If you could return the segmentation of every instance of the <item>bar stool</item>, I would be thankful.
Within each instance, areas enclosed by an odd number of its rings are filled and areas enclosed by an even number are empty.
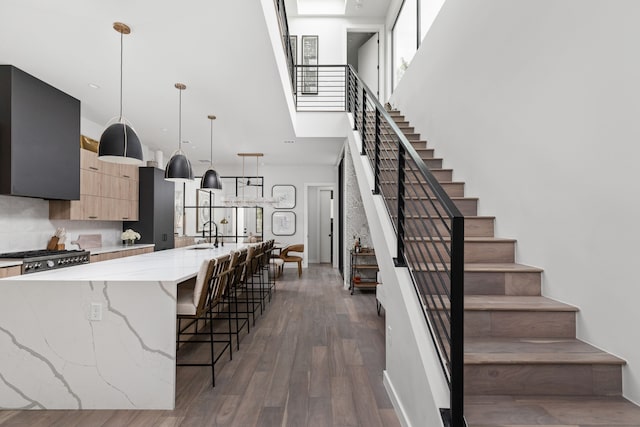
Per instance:
[[[232,359],[231,334],[230,323],[228,332],[214,332],[213,321],[214,321],[213,310],[222,300],[222,296],[226,287],[226,281],[223,273],[228,269],[230,258],[229,254],[213,259],[203,261],[193,286],[184,285],[178,287],[177,310],[177,321],[176,352],[180,351],[180,343],[209,343],[210,351],[210,361],[206,363],[196,363],[176,362],[176,366],[211,366],[212,386],[215,386],[215,364],[228,348],[230,360]],[[198,324],[202,319],[208,327],[207,331],[201,332]],[[220,343],[224,344],[218,355],[215,354],[214,343]],[[215,336],[220,334],[227,335],[228,339],[216,339]],[[180,339],[185,335],[190,336],[190,339]],[[182,325],[182,320],[187,320],[187,325]],[[197,340],[196,337],[205,337]]]

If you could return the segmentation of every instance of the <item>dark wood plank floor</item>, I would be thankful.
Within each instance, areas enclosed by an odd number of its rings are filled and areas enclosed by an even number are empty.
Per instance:
[[[0,411],[0,426],[160,426],[164,427],[211,426],[400,426],[382,383],[382,372],[384,368],[384,318],[376,315],[375,297],[373,293],[358,293],[352,296],[342,288],[342,281],[337,271],[327,266],[311,266],[299,280],[295,271],[287,269],[263,315],[257,318],[256,327],[241,339],[239,351],[234,353],[232,362],[225,354],[217,365],[216,388],[210,387],[210,373],[208,367],[178,367],[177,372],[177,390],[176,409],[172,411],[114,411],[110,410],[58,411]]]

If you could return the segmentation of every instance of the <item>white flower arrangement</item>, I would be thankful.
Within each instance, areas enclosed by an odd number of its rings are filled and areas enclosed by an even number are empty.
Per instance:
[[[122,232],[121,237],[122,240],[131,241],[135,240],[139,240],[141,238],[140,234],[136,232],[131,229],[127,229],[126,231]]]

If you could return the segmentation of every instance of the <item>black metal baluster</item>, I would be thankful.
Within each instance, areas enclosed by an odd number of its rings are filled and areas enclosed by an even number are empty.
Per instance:
[[[350,103],[350,87],[351,71],[348,65],[346,65],[345,68],[345,77],[346,75],[345,82],[345,111],[349,112],[353,112],[352,111]]]
[[[380,146],[381,142],[380,127],[380,113],[377,107],[375,109],[375,144],[374,179],[374,187],[373,194],[380,194]]]
[[[451,408],[452,426],[465,426],[463,404],[464,398],[464,301],[463,277],[464,273],[464,217],[452,217],[451,250],[451,270],[450,287],[451,297],[450,305],[451,315],[450,319],[451,337],[450,349],[451,359],[451,379],[450,401]]]
[[[362,143],[361,148],[361,155],[366,155],[366,90],[363,84],[362,93],[362,109],[361,130],[360,128],[361,134],[361,139]]]
[[[353,113],[354,126],[353,130],[356,131],[358,130],[357,120],[358,96],[358,79],[354,79],[354,108]]]
[[[405,218],[405,149],[400,140],[398,142],[398,181],[397,204],[397,247],[396,258],[394,258],[394,265],[397,267],[406,267],[406,263],[404,253]]]

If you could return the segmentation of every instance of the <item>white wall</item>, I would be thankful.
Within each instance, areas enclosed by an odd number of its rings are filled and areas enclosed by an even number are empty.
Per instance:
[[[374,34],[367,42],[362,45],[358,51],[358,73],[364,82],[374,94],[380,91],[378,67],[379,61],[378,34]]]
[[[640,216],[640,169],[636,161],[640,156],[640,96],[640,56],[635,54],[640,36],[640,2],[630,0],[613,2],[589,0],[555,2],[492,0],[448,0],[391,100],[456,172],[455,179],[467,181],[467,195],[480,197],[480,214],[497,214],[496,235],[518,238],[517,261],[544,268],[543,294],[578,306],[578,337],[625,359],[628,364],[623,369],[624,396],[640,403],[640,352],[634,327],[640,323],[640,292],[636,270],[640,232],[637,221]]]
[[[338,65],[347,63],[347,31],[350,30],[372,31],[384,33],[384,19],[380,18],[362,18],[358,19],[352,18],[326,17],[289,17],[289,26],[290,34],[298,36],[298,55],[299,63],[301,63],[301,35],[318,35],[318,60],[320,65]],[[381,37],[381,51],[384,51],[384,46],[385,42]],[[381,69],[381,81],[384,81],[384,69]],[[381,98],[386,97],[381,87]]]

